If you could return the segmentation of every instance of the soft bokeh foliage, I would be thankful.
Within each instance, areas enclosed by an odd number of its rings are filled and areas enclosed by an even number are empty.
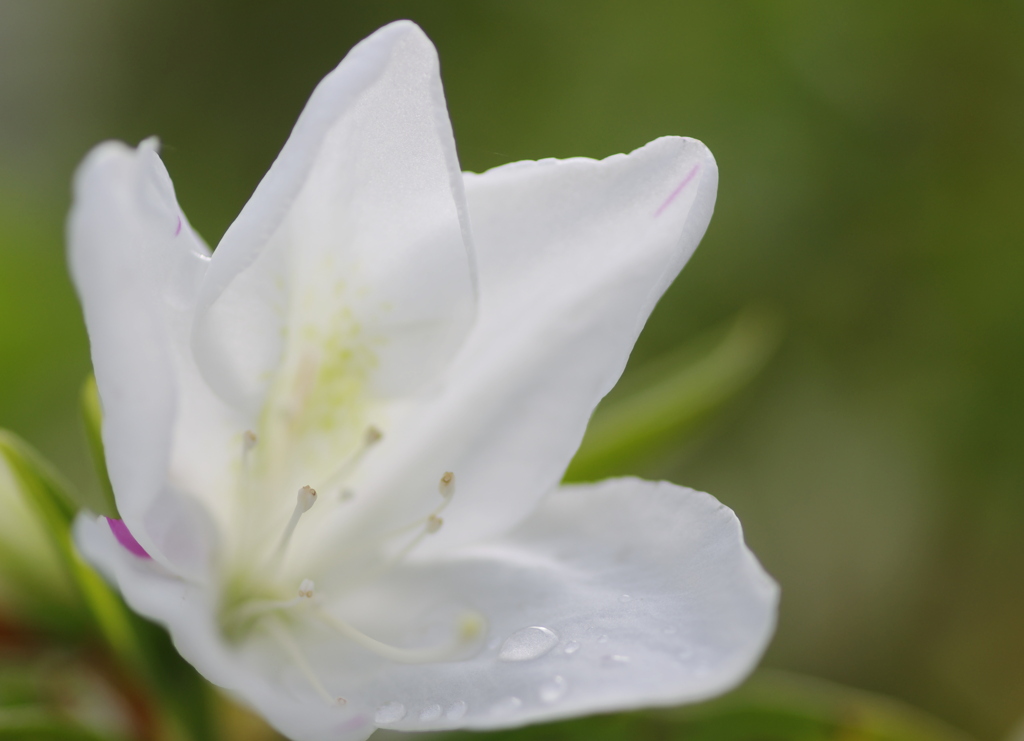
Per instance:
[[[753,385],[701,427],[686,429],[657,456],[622,462],[623,470],[703,488],[738,510],[751,545],[784,588],[780,630],[766,663],[897,696],[987,739],[1001,736],[1024,711],[1024,538],[1024,393],[1024,261],[1019,204],[1024,193],[1024,4],[943,0],[886,4],[846,2],[471,2],[279,3],[232,0],[149,3],[6,0],[0,13],[0,425],[24,434],[86,491],[99,496],[78,416],[78,392],[89,366],[84,330],[64,267],[62,233],[71,170],[87,149],[101,138],[159,136],[182,203],[199,232],[214,244],[266,169],[313,86],[355,42],[394,17],[412,17],[437,44],[463,167],[477,171],[514,159],[625,152],[661,134],[687,134],[706,141],[722,169],[718,209],[702,248],[656,312],[638,347],[625,381],[755,305],[783,333],[780,348]]]

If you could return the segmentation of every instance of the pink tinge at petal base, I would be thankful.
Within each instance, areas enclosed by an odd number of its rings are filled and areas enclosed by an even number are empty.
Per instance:
[[[140,558],[151,559],[151,557],[133,536],[122,520],[109,518],[105,518],[111,531],[120,544],[127,550],[134,555]]]

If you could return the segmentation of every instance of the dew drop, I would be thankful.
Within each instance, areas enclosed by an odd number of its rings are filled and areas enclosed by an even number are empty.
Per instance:
[[[499,715],[507,715],[519,709],[522,705],[522,701],[520,698],[513,696],[509,696],[497,702],[491,709],[492,714]]]
[[[563,651],[567,655],[572,655],[580,649],[580,644],[576,641],[569,641],[564,647]]]
[[[546,703],[552,703],[556,702],[563,697],[568,688],[568,684],[565,678],[559,675],[556,675],[542,684],[539,689],[539,695],[541,700]]]
[[[445,712],[445,717],[449,720],[455,721],[460,719],[465,716],[468,708],[467,704],[463,701],[459,700],[450,705]]]
[[[406,708],[401,702],[393,701],[380,706],[375,713],[375,722],[378,724],[389,724],[397,722],[403,719],[406,714]]]
[[[551,630],[545,627],[533,626],[518,631],[507,638],[502,645],[498,655],[499,660],[510,662],[532,660],[544,655],[558,643],[558,636]]]
[[[433,721],[439,719],[442,713],[442,707],[438,704],[434,703],[426,706],[419,712],[419,721]]]
[[[632,597],[628,594],[624,594],[619,597],[619,601],[623,603],[627,603],[631,601]]]
[[[602,657],[601,664],[606,667],[619,667],[627,665],[630,661],[629,657],[624,655],[615,654],[613,655],[609,655]]]
[[[597,643],[602,644],[606,644],[609,640],[607,635],[602,635],[597,639]]]

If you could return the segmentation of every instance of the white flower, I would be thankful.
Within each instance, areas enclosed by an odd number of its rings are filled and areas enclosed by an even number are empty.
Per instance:
[[[384,724],[397,729],[487,728],[708,697],[735,685],[754,665],[773,630],[777,589],[745,546],[736,516],[710,496],[668,484],[620,478],[591,486],[558,487],[596,403],[612,387],[650,310],[695,248],[711,217],[717,184],[716,163],[700,141],[662,138],[626,156],[515,163],[476,176],[459,170],[433,46],[413,23],[399,21],[360,43],[314,92],[286,146],[212,256],[181,213],[154,143],[99,145],[78,172],[69,230],[71,269],[83,302],[100,396],[109,471],[124,526],[85,516],[76,523],[79,547],[119,585],[131,607],[168,627],[180,652],[208,679],[234,693],[294,739],[361,739]]]

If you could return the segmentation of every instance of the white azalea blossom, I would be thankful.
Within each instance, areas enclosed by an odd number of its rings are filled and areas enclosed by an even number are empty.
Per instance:
[[[593,485],[558,486],[596,404],[615,382],[650,311],[696,247],[712,215],[717,183],[715,160],[699,141],[666,136],[624,156],[514,163],[479,175],[460,172],[433,47],[415,24],[399,21],[360,43],[316,89],[278,158],[212,255],[181,212],[154,142],[100,144],[86,159],[76,177],[69,233],[71,270],[83,303],[104,417],[103,439],[121,521],[80,515],[75,536],[84,554],[116,583],[133,609],[167,626],[178,649],[205,677],[247,703],[292,739],[364,739],[377,727],[413,730],[502,727],[575,715],[699,700],[731,688],[752,669],[773,631],[778,589],[745,546],[736,516],[710,496],[670,484],[624,478]]]

